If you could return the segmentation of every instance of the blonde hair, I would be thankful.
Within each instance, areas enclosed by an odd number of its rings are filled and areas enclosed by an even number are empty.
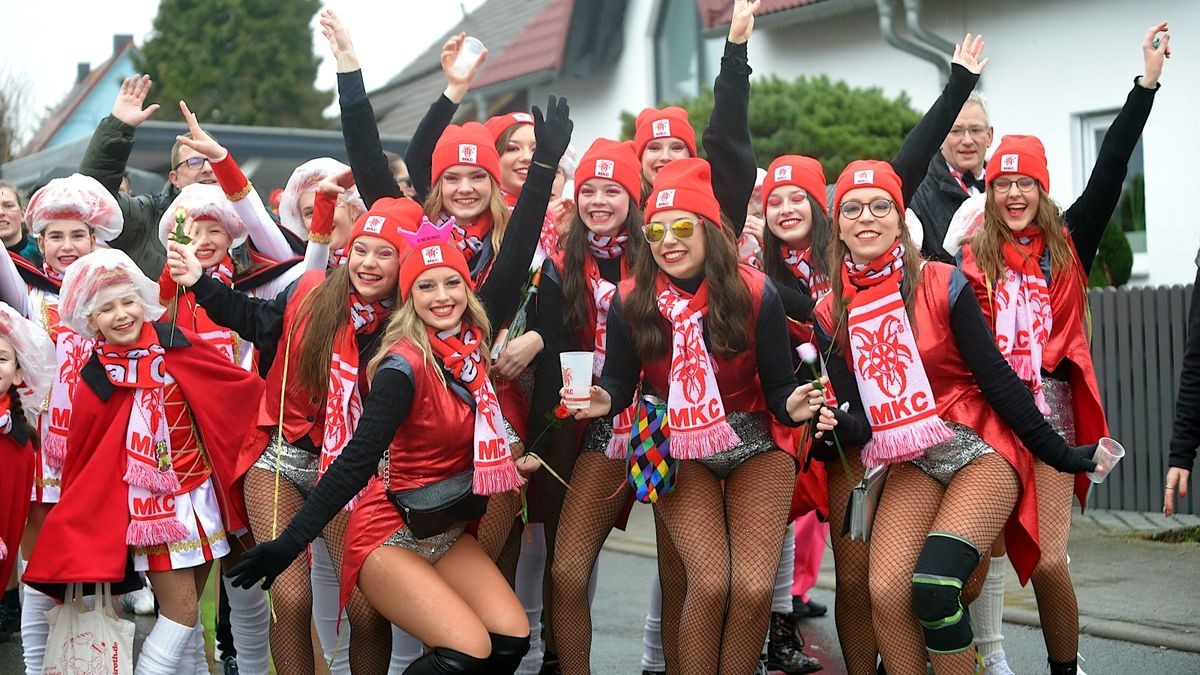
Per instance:
[[[976,264],[983,274],[990,297],[992,287],[1004,278],[1006,264],[1002,253],[1004,243],[1016,244],[1016,235],[1005,223],[993,187],[988,185],[982,225],[976,233],[963,241],[970,244]],[[1037,212],[1030,226],[1040,232],[1050,253],[1051,276],[1075,273],[1083,280],[1082,268],[1078,264],[1063,228],[1062,212],[1058,204],[1038,184],[1039,202]]]
[[[511,214],[503,198],[500,186],[494,177],[489,174],[489,181],[491,188],[491,192],[487,209],[492,217],[491,239],[493,250],[493,256],[498,255],[505,231]],[[442,199],[442,188],[443,178],[439,177],[430,191],[423,206],[425,215],[433,222],[444,213],[449,214]]]
[[[442,368],[436,360],[429,340],[424,321],[417,315],[411,293],[406,301],[392,312],[387,324],[378,350],[369,363],[367,370],[368,379],[373,379],[380,364],[387,355],[392,347],[402,340],[406,340],[416,346],[421,352],[425,362],[444,385],[445,381]],[[485,309],[473,291],[467,288],[467,304],[462,320],[474,326],[480,332],[480,343],[479,347],[486,360],[491,348],[491,325]]]

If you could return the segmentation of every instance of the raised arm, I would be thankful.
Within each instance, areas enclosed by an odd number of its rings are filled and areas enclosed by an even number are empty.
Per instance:
[[[761,1],[736,0],[720,70],[714,84],[714,103],[709,122],[702,135],[702,143],[712,166],[712,183],[714,192],[722,211],[730,220],[734,227],[735,238],[741,234],[746,218],[747,205],[753,192],[757,166],[749,129],[748,112],[750,89],[749,77],[752,71],[747,62],[747,43],[753,30],[754,15]]]
[[[977,84],[981,72],[987,65],[990,59],[981,57],[986,45],[981,35],[973,36],[969,32],[961,45],[955,44],[950,77],[939,97],[908,135],[891,163],[902,181],[902,193],[905,203],[909,203],[928,171],[930,162],[949,132],[968,97]]]
[[[0,256],[0,300],[7,304],[23,316],[29,318],[29,291],[28,287],[20,275],[12,258],[15,253],[4,251],[4,255]]]
[[[1142,44],[1144,60],[1144,74],[1137,79],[1120,112],[1106,133],[1084,191],[1063,216],[1068,227],[1085,272],[1090,272],[1104,231],[1119,200],[1129,161],[1143,130],[1155,98],[1164,61],[1170,54],[1168,33],[1155,45],[1157,33],[1168,30],[1167,22],[1149,28]]]

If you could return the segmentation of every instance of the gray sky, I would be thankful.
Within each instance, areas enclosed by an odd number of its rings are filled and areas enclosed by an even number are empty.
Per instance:
[[[12,1],[3,10],[5,30],[0,41],[0,73],[26,78],[30,84],[31,110],[38,119],[47,106],[55,106],[73,85],[78,62],[98,65],[110,56],[114,33],[134,34],[135,43],[141,46],[150,32],[159,0],[119,0],[100,3],[94,0],[60,0],[49,2]],[[362,64],[368,89],[384,84],[461,17],[461,4],[470,12],[485,0],[446,1],[438,0],[413,1],[341,0],[324,4],[338,12],[349,27]],[[317,81],[319,88],[335,89],[336,81],[334,63],[313,16],[314,51],[323,58]]]

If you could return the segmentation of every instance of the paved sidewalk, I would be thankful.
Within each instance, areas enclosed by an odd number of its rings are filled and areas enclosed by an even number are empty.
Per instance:
[[[1069,548],[1071,571],[1079,606],[1081,632],[1098,637],[1196,653],[1200,653],[1200,612],[1195,611],[1200,598],[1200,544],[1171,544],[1146,540],[1142,536],[1175,528],[1200,526],[1200,515],[1178,515],[1169,519],[1160,514],[1094,510],[1081,514],[1076,510],[1073,518]],[[651,508],[636,504],[627,532],[613,532],[604,549],[654,558],[656,550]],[[1036,627],[1040,626],[1032,585],[1022,588],[1010,567],[1006,589],[1005,622]],[[817,587],[834,590],[833,555],[825,555]]]

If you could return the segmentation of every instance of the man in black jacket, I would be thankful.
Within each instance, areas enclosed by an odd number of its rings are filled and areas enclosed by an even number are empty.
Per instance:
[[[962,203],[969,196],[982,193],[984,189],[984,156],[993,139],[993,129],[990,123],[985,99],[977,92],[972,92],[963,106],[951,130],[941,146],[941,151],[932,158],[927,175],[917,189],[909,205],[919,218],[923,227],[922,254],[928,258],[954,264],[956,259],[944,250],[943,243],[951,218]]]

